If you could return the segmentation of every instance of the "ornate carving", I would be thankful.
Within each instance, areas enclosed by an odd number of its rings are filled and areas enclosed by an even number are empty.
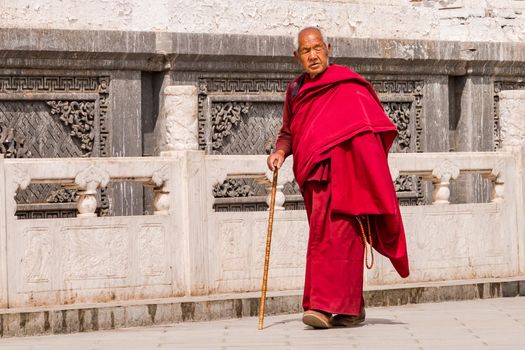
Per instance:
[[[438,165],[438,166],[433,169],[432,176],[438,179],[442,182],[447,181],[447,182],[451,179],[456,179],[459,175],[460,171],[458,166],[452,162],[447,159],[446,159]]]
[[[396,126],[398,131],[398,135],[392,147],[392,152],[397,153],[405,153],[409,151],[411,143],[410,121],[410,116],[411,102],[387,102],[383,103],[383,107],[387,115],[392,121]]]
[[[210,118],[207,103],[208,96],[219,95],[248,96],[256,96],[262,93],[275,96],[284,96],[288,83],[294,76],[292,74],[286,77],[280,78],[238,78],[216,77],[199,78],[198,82],[198,134],[199,148],[210,152],[214,151],[205,149],[210,142],[207,137],[209,134],[209,122]],[[275,104],[274,109],[280,113],[283,106]],[[269,137],[262,142],[269,142],[273,143],[274,139]],[[252,147],[247,148],[243,148],[252,151],[250,154],[259,154],[262,152],[253,153]],[[280,126],[281,120],[280,114],[278,115],[277,122]],[[234,149],[227,154],[244,154],[242,153],[236,153]],[[261,147],[266,148],[266,144]],[[265,126],[264,130],[269,127]],[[259,102],[254,105],[259,105]]]
[[[47,105],[51,107],[51,115],[55,115],[58,116],[60,121],[71,129],[70,135],[79,139],[81,143],[80,147],[84,154],[85,155],[90,156],[93,149],[93,143],[95,136],[94,124],[95,116],[95,102],[91,101],[48,101]]]
[[[59,241],[62,247],[67,247],[69,248],[60,250],[61,265],[63,269],[64,278],[67,280],[76,279],[99,279],[122,278],[127,277],[129,268],[129,259],[128,255],[129,243],[129,235],[125,226],[93,226],[89,227],[65,227],[60,233]]]
[[[90,93],[98,93],[99,99],[100,156],[108,156],[110,149],[110,125],[107,119],[107,112],[109,105],[108,101],[110,80],[109,76],[89,77],[30,76],[0,76],[0,93],[25,93]],[[38,100],[38,96],[35,96],[35,100]]]
[[[99,141],[98,148],[91,151],[103,157],[109,156],[111,148],[110,122],[108,119],[110,76],[90,77],[30,76],[0,76],[0,100],[3,93],[8,93],[12,96],[19,93],[25,101],[0,101],[0,107],[0,122],[21,132],[26,139],[28,147],[31,151],[33,157],[75,157],[89,152],[83,149],[79,151],[77,145],[69,138],[61,137],[55,125],[42,123],[41,116],[49,116],[49,107],[39,97],[38,93],[56,94],[59,100],[65,94],[89,93],[94,95],[93,100],[88,102],[92,103],[97,99],[96,94],[98,94],[98,119]],[[28,190],[19,193],[17,197],[17,203],[32,203],[44,201],[52,190],[58,189],[49,185],[32,184]],[[102,190],[99,212],[103,215],[107,215],[109,211],[109,203],[106,192]],[[39,147],[38,140],[45,143],[45,147]],[[34,113],[38,113],[39,118],[34,118]],[[41,155],[40,150],[47,154]],[[35,214],[40,215],[38,210]]]
[[[105,187],[108,185],[110,178],[109,174],[104,170],[95,166],[91,165],[80,172],[79,172],[75,178],[75,184],[81,188],[90,191],[95,191],[99,187]]]
[[[232,133],[231,129],[239,124],[243,116],[246,116],[251,106],[251,103],[233,102],[226,102],[224,103],[213,103],[211,111],[212,135],[212,149],[217,150],[222,147],[224,138],[231,135]]]
[[[420,80],[397,80],[393,81],[389,80],[369,80],[377,93],[387,95],[394,99],[398,96],[411,96],[414,100],[411,106],[411,102],[393,102],[393,104],[398,104],[403,108],[401,113],[406,114],[406,117],[412,119],[414,124],[415,135],[414,146],[409,145],[407,149],[404,148],[400,151],[407,152],[423,152],[424,136],[422,122],[423,95],[424,81]],[[403,136],[402,140],[406,143],[407,139],[410,143],[412,135],[409,130],[408,124],[406,129],[400,129],[400,137],[403,130],[407,130],[409,134]],[[413,117],[409,115],[411,107],[413,108],[414,113]],[[391,103],[387,102],[383,105],[388,105]],[[408,110],[406,110],[407,104],[408,106]]]
[[[0,125],[0,153],[4,154],[4,158],[28,158],[32,156],[30,151],[28,148],[25,138],[21,136],[19,132],[13,128],[1,127]]]
[[[243,197],[250,197],[256,195],[252,187],[248,185],[243,184],[236,179],[226,179],[222,184],[218,183],[213,186],[213,194],[215,198],[220,198]]]
[[[403,176],[398,176],[394,183],[396,192],[410,192],[414,191],[414,178],[413,176],[405,175],[401,175]]]
[[[164,274],[166,271],[166,247],[165,232],[162,225],[143,225],[140,230],[140,233],[138,239],[138,243],[139,255],[138,253],[139,268],[141,273],[146,276],[158,276]]]
[[[494,109],[493,140],[493,149],[497,150],[501,148],[502,141],[501,132],[500,118],[499,103],[499,93],[504,90],[512,90],[525,89],[525,81],[494,81]]]
[[[214,93],[218,92],[251,94],[264,92],[265,93],[284,93],[290,80],[293,78],[293,74],[285,78],[266,79],[262,78],[256,78],[252,79],[248,78],[224,78],[220,77],[204,78],[199,79],[199,93],[204,94]]]
[[[153,172],[151,180],[155,185],[157,187],[162,187],[165,183],[165,182],[169,180],[170,170],[168,165],[166,165],[161,168]]]
[[[46,202],[51,203],[68,203],[75,202],[76,200],[77,194],[77,190],[73,189],[72,189],[61,188],[56,190],[52,191],[46,199]]]
[[[15,187],[15,193],[17,189],[22,190],[23,190],[27,188],[29,185],[31,181],[29,174],[25,171],[15,166],[15,167],[12,168],[14,187]]]
[[[72,218],[76,217],[76,209],[70,210],[72,209],[53,209],[49,210],[47,209],[45,210],[18,211],[14,214],[20,219],[41,219],[54,218],[52,219],[61,218]]]
[[[36,227],[27,230],[24,234],[26,242],[26,248],[23,255],[22,264],[24,279],[25,282],[32,283],[41,283],[49,281],[51,274],[51,266],[50,262],[53,248],[53,239],[47,228],[40,228]]]

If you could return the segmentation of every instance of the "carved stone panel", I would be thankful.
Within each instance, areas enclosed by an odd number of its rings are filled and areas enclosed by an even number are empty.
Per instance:
[[[424,152],[424,136],[422,124],[423,92],[424,82],[419,80],[399,80],[395,81],[385,80],[381,81],[377,80],[369,80],[382,102],[386,113],[392,121],[396,124],[399,134],[392,149],[393,152]]]
[[[199,79],[198,113],[199,117],[199,147],[209,154],[266,154],[271,151],[282,122],[282,104],[287,85],[292,77],[287,78],[269,79],[255,78],[251,79],[235,78],[203,78]]]
[[[525,89],[525,78],[522,78],[518,80],[508,81],[494,81],[494,113],[493,136],[493,146],[494,150],[500,149],[502,140],[501,137],[501,131],[499,105],[499,93],[504,90],[512,90]]]
[[[52,236],[47,228],[39,228],[35,227],[27,230],[24,232],[25,250],[22,259],[22,272],[25,283],[42,283],[46,284],[50,281],[52,270],[51,256],[53,247],[53,241]]]
[[[60,265],[62,266],[64,279],[69,280],[80,279],[127,278],[129,271],[129,243],[130,238],[125,226],[94,226],[92,227],[66,227],[61,230],[59,240],[62,246],[67,248],[62,251]]]
[[[143,225],[141,228],[138,239],[138,250],[139,270],[143,276],[161,276],[167,272],[166,260],[167,252],[167,245],[164,228],[161,224],[157,225],[149,224],[151,225]]]

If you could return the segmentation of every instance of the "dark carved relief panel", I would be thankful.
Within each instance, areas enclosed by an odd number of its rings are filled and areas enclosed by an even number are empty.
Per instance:
[[[4,155],[5,158],[27,158],[31,157],[31,153],[29,149],[28,145],[24,137],[16,130],[12,128],[4,126],[2,127],[0,123],[0,153]]]
[[[391,152],[396,153],[423,152],[424,137],[421,117],[423,105],[422,106],[424,81],[376,81],[372,80],[371,83],[378,94],[382,102],[384,110],[387,115],[397,127],[398,131],[398,135],[391,148]],[[400,205],[406,206],[411,205],[421,205],[424,201],[424,197],[421,179],[416,176],[399,176],[394,183]]]
[[[83,154],[87,156],[91,155],[95,138],[95,101],[48,101],[47,105],[51,107],[50,115],[57,116],[60,121],[71,130],[70,132],[70,136],[77,139],[80,143],[80,148]]]
[[[522,78],[521,81],[494,81],[494,113],[493,136],[493,149],[497,150],[501,148],[501,127],[500,123],[499,102],[499,93],[504,90],[512,90],[525,89],[525,78]]]
[[[110,131],[108,117],[109,77],[74,77],[0,76],[0,123],[2,142],[1,152],[7,157],[17,158],[24,157],[46,158],[53,157],[75,157],[108,156],[110,151]],[[74,202],[76,196],[75,192],[57,185],[31,184],[27,189],[18,193],[16,198],[19,208],[17,215],[21,218],[69,217],[76,215]],[[107,214],[109,208],[106,194],[102,193],[101,202],[105,204],[98,209],[102,215]]]
[[[237,154],[269,154],[272,150],[279,130],[282,122],[282,103],[268,102],[251,102],[242,104],[245,106],[234,124],[228,131],[228,137],[217,138],[215,132],[212,136],[212,154],[226,154],[230,155]],[[222,103],[217,104],[213,103],[212,106],[218,105],[222,105]],[[234,106],[241,103],[233,102]],[[214,133],[216,128],[213,128]]]
[[[198,114],[199,146],[209,154],[266,154],[270,151],[281,124],[282,104],[287,85],[293,76],[285,78],[267,79],[255,78],[251,79],[241,78],[224,78],[212,77],[199,79]]]

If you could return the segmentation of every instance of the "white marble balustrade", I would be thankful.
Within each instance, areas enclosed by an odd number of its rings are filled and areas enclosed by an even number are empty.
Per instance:
[[[206,156],[202,151],[171,151],[169,156],[144,158],[43,159],[1,159],[0,166],[1,200],[5,205],[0,221],[0,305],[29,306],[37,304],[54,304],[236,292],[257,291],[260,286],[268,213],[264,211],[252,212],[214,212],[212,187],[228,178],[253,177],[269,188],[271,173],[266,170],[266,156]],[[409,280],[401,280],[392,269],[389,262],[379,258],[374,269],[366,273],[366,288],[402,283],[418,283],[486,277],[516,276],[525,273],[523,212],[518,209],[523,201],[523,153],[515,150],[511,152],[394,154],[389,157],[393,181],[400,175],[417,175],[434,185],[434,205],[402,207],[412,272]],[[294,290],[302,288],[308,225],[304,211],[276,210],[270,275],[270,290]],[[78,218],[56,219],[16,220],[14,197],[17,189],[27,187],[31,183],[55,183],[81,189]],[[136,181],[155,187],[155,215],[116,217],[94,217],[96,191],[114,181]],[[449,204],[450,183],[462,173],[478,173],[494,182],[492,203]],[[291,169],[293,160],[289,159],[280,171],[278,189],[294,178]],[[277,209],[282,209],[287,197],[281,191],[276,202]]]

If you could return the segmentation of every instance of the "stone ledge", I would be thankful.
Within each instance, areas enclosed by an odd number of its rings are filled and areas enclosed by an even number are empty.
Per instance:
[[[0,28],[0,66],[7,68],[53,68],[126,69],[152,71],[204,69],[212,64],[215,70],[228,71],[241,69],[267,71],[272,72],[298,70],[292,58],[292,53],[295,48],[295,40],[293,36],[151,32],[84,30],[34,29]],[[523,63],[525,59],[525,43],[493,42],[462,42],[458,41],[385,39],[329,37],[334,46],[333,57],[336,62],[360,68],[359,71],[399,74],[400,70],[411,74],[419,73],[461,75],[467,74],[524,75]]]
[[[259,293],[242,293],[200,297],[191,297],[103,303],[105,304],[69,305],[52,307],[0,309],[0,337],[26,336],[70,333],[114,329],[119,328],[158,325],[194,321],[200,321],[257,316],[259,307]],[[485,298],[525,296],[525,276],[514,278],[473,280],[391,286],[380,286],[368,288],[365,292],[365,301],[368,307],[391,306],[413,303],[422,303]],[[301,312],[301,291],[293,292],[276,292],[268,294],[266,314],[270,315]]]

